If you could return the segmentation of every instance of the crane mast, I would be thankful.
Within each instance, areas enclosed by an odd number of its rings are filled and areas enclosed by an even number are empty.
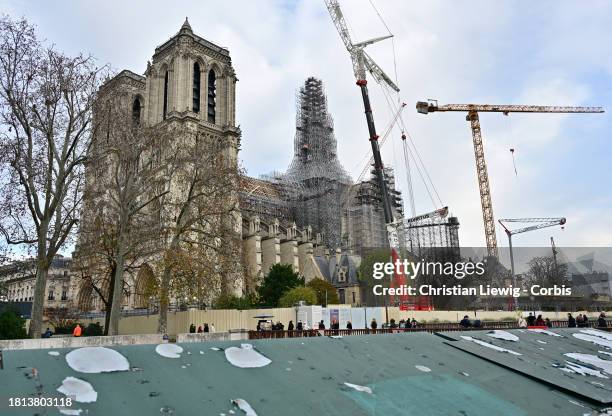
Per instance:
[[[363,49],[367,46],[393,36],[391,35],[383,36],[357,43],[352,42],[341,8],[337,0],[325,0],[325,4],[333,22],[351,58],[356,83],[360,88],[365,112],[369,135],[374,161],[374,170],[380,190],[384,214],[390,246],[393,248],[399,245],[395,221],[387,184],[385,177],[383,164],[375,125],[367,86],[366,71],[370,72],[377,82],[386,84],[395,91],[400,91],[397,86]]]
[[[416,108],[418,113],[425,114],[436,112],[467,112],[466,118],[471,127],[481,204],[488,257],[498,257],[498,251],[492,202],[491,193],[479,117],[479,112],[500,112],[506,115],[510,113],[604,113],[603,107],[571,106],[549,106],[527,105],[501,105],[479,104],[454,104],[438,105],[437,100],[417,101]]]

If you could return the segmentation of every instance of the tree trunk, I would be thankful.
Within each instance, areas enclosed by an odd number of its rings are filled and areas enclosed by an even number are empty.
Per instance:
[[[170,282],[172,275],[172,269],[166,257],[177,251],[179,246],[179,237],[175,235],[172,240],[168,251],[166,252],[164,260],[164,270],[162,274],[160,293],[160,305],[158,327],[158,333],[163,334],[167,334],[167,317],[169,301],[169,292]]]
[[[47,239],[48,223],[43,221],[40,225],[37,231],[38,237],[36,271],[36,280],[29,329],[29,338],[39,338],[41,337],[46,285],[48,276],[49,264],[47,253]]]
[[[166,265],[163,272],[162,277],[160,291],[159,312],[158,329],[158,333],[163,334],[167,334],[167,319],[169,300],[169,285],[171,273],[170,267]]]
[[[109,293],[107,296],[107,301],[105,304],[105,318],[104,335],[109,335],[109,329],[110,325],[112,300],[114,295],[114,286],[116,269],[111,274],[109,285]]]
[[[116,267],[114,275],[114,280],[111,287],[112,297],[109,296],[110,302],[110,313],[108,327],[108,335],[119,335],[119,323],[122,306],[123,284],[123,278],[125,258],[124,254],[125,242],[125,227],[120,226],[118,239],[117,242]]]
[[[29,338],[41,338],[44,303],[45,292],[49,266],[45,256],[38,255],[39,258],[37,262],[36,280],[29,330]]]

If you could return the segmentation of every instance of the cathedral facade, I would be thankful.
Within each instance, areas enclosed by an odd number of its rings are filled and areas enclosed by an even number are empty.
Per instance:
[[[240,295],[254,292],[273,264],[289,264],[309,281],[314,278],[327,279],[338,288],[342,301],[360,304],[358,273],[360,248],[386,243],[381,201],[376,196],[376,184],[371,180],[355,184],[338,160],[336,142],[322,82],[312,76],[306,80],[297,97],[296,126],[293,161],[286,172],[258,179],[242,175],[237,167],[241,133],[235,118],[237,79],[228,50],[195,34],[187,19],[176,35],[157,47],[143,75],[124,69],[100,88],[99,102],[113,96],[112,113],[130,115],[102,121],[105,110],[99,107],[94,115],[94,124],[129,124],[132,133],[135,128],[182,132],[165,140],[164,146],[150,145],[134,162],[137,173],[134,179],[153,183],[166,173],[151,168],[202,142],[221,144],[221,153],[229,176],[236,176],[236,187],[228,187],[227,198],[218,199],[207,205],[222,204],[225,217],[215,225],[211,220],[193,232],[204,234],[220,224],[229,226],[231,236],[226,241],[215,237],[213,244],[224,246],[235,245],[235,249],[220,257],[211,257],[211,273],[223,274],[224,281],[206,284],[199,304],[210,304],[221,293]],[[86,171],[86,195],[80,234],[74,255],[70,289],[74,306],[83,311],[104,309],[112,287],[111,279],[104,277],[97,280],[84,274],[82,264],[89,270],[100,265],[85,261],[92,256],[90,246],[101,239],[97,231],[101,226],[92,219],[104,216],[105,201],[111,198],[105,180],[115,162],[103,158],[101,172],[89,167]],[[136,255],[126,267],[123,304],[126,309],[151,309],[158,302],[148,289],[160,285],[160,265],[165,260],[156,247]],[[166,195],[183,195],[189,186],[176,180],[166,191]],[[95,132],[93,147],[109,139],[109,133],[102,127]],[[169,222],[179,216],[179,208],[163,217],[159,216],[158,222]],[[146,211],[152,219],[166,207],[152,205]],[[220,272],[216,266],[223,262],[235,265],[233,270]],[[393,200],[397,214],[401,214],[401,199],[398,193]],[[190,299],[172,299],[174,305],[190,303]],[[158,191],[152,184],[144,199]],[[84,230],[88,227],[94,230],[94,241]],[[146,178],[146,167],[155,172]],[[167,241],[171,236],[155,236]],[[153,221],[150,230],[158,230]],[[387,175],[388,181],[393,182],[393,175]]]

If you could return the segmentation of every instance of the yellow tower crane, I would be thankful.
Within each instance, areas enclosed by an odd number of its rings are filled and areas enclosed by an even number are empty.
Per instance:
[[[604,113],[603,107],[552,106],[518,105],[459,104],[438,105],[437,100],[429,100],[425,102],[417,101],[416,108],[419,113],[424,114],[449,111],[462,112],[467,112],[466,120],[470,122],[471,127],[480,195],[487,248],[488,255],[497,258],[498,254],[490,187],[485,158],[478,112],[500,112],[506,115],[513,113]]]

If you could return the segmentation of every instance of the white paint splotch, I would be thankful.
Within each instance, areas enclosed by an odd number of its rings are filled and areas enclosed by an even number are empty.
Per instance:
[[[250,404],[245,400],[243,399],[237,398],[239,399],[234,399],[230,401],[234,404],[246,414],[246,416],[257,416],[257,414]]]
[[[65,407],[58,406],[57,408],[59,412],[63,415],[74,416],[78,416],[82,413],[82,409],[73,409]]]
[[[370,387],[358,385],[346,382],[343,384],[353,389],[360,392],[364,392],[370,394],[372,394],[372,390]]]
[[[579,353],[566,353],[565,356],[573,359],[582,363],[588,364],[601,369],[604,372],[608,374],[612,374],[612,361],[602,359],[596,355]]]
[[[65,358],[68,365],[75,371],[83,373],[96,373],[122,371],[128,371],[130,367],[129,363],[126,357],[114,350],[103,347],[84,347],[72,351],[67,354]]]
[[[61,354],[57,351],[50,351],[49,350],[48,355],[53,356],[58,356]]]
[[[97,401],[97,393],[91,384],[86,381],[73,377],[66,377],[63,381],[61,386],[56,390],[59,392],[67,396],[80,403],[91,403]]]
[[[431,369],[428,367],[421,365],[415,365],[415,368],[419,370],[419,371],[426,372],[431,372]]]
[[[582,330],[577,333],[573,333],[572,336],[578,339],[598,345],[612,349],[612,335],[606,333],[602,331],[592,330]]]
[[[566,361],[566,365],[562,367],[557,367],[562,371],[570,373],[574,373],[586,376],[593,376],[604,379],[609,379],[606,375],[599,371],[588,367],[583,366],[579,364]]]
[[[552,331],[544,329],[538,328],[531,328],[527,331],[544,334],[551,336],[558,337],[563,337],[563,336]]]
[[[167,358],[180,358],[183,351],[183,348],[178,345],[174,344],[158,344],[155,350],[157,354]]]
[[[508,341],[517,342],[519,341],[519,337],[509,332],[501,330],[494,330],[492,331],[487,333],[486,335],[493,338],[504,340]]]
[[[501,352],[510,353],[510,354],[519,356],[522,355],[522,354],[515,351],[494,345],[468,336],[461,336],[461,338],[467,341],[473,342],[482,346]]]
[[[240,348],[236,347],[232,347],[225,349],[225,355],[227,360],[234,366],[242,368],[257,368],[266,366],[271,363],[271,360],[255,350],[251,344],[241,344]]]

